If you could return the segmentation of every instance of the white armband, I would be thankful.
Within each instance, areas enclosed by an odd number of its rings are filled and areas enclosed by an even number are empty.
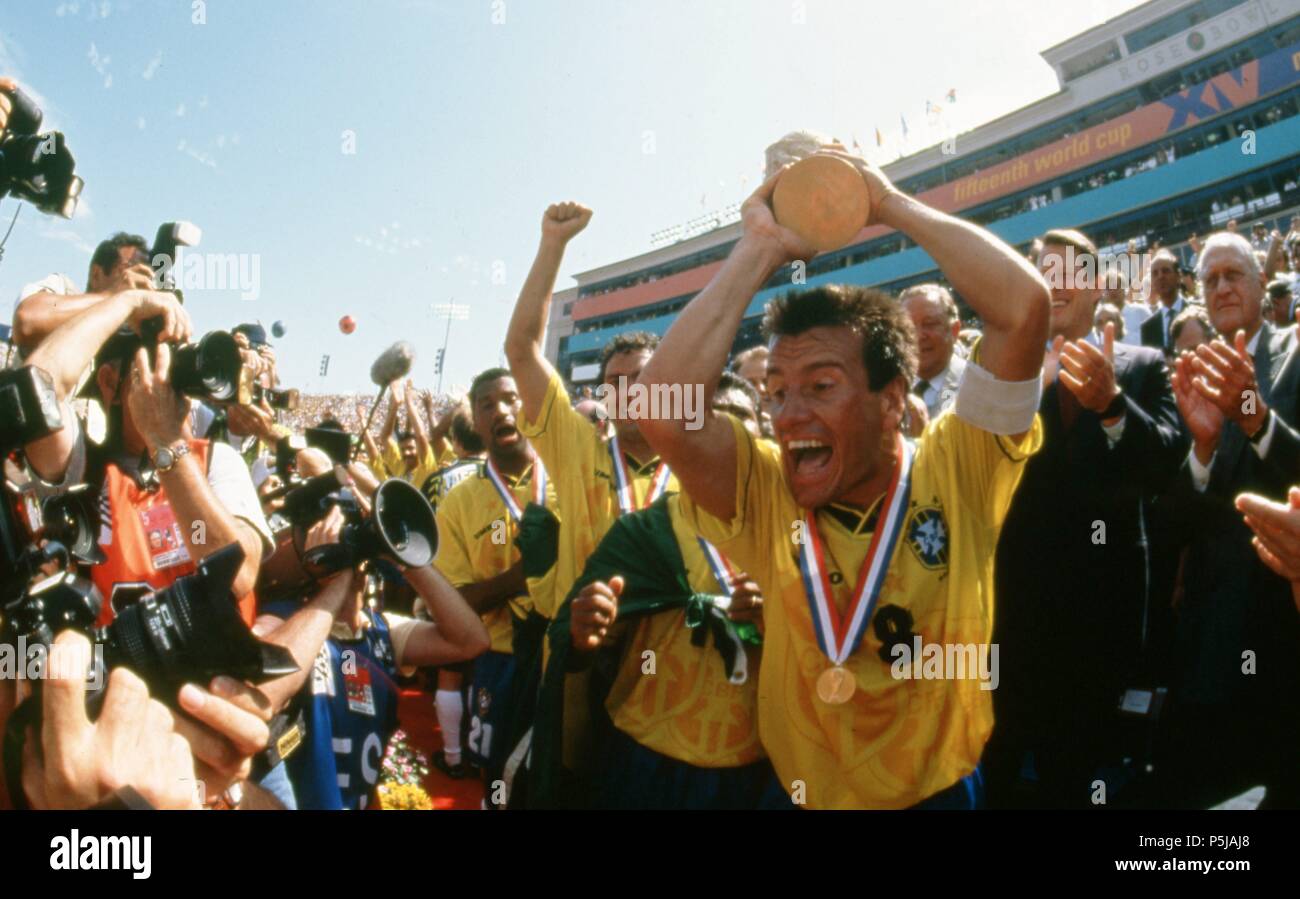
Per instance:
[[[1040,377],[1018,382],[1000,380],[974,362],[968,361],[959,384],[954,413],[976,427],[994,434],[1003,435],[1021,434],[1029,431],[1039,407],[1042,387]]]

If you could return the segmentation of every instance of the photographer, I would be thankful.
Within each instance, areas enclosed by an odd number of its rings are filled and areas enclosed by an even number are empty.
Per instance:
[[[265,640],[288,647],[300,664],[300,673],[268,683],[263,689],[277,708],[287,703],[310,677],[310,690],[306,697],[308,744],[287,758],[287,767],[298,807],[306,809],[364,809],[377,782],[385,747],[397,726],[398,690],[393,680],[399,669],[450,664],[478,656],[489,648],[488,630],[462,597],[431,565],[404,570],[405,577],[418,593],[433,619],[430,623],[372,610],[366,601],[367,583],[375,577],[369,563],[332,575],[304,607],[294,600],[273,603],[256,623]],[[336,505],[307,532],[306,550],[338,543],[346,519]],[[353,465],[346,470],[365,515],[378,484],[363,466]],[[320,452],[309,450],[299,454],[299,469],[307,476],[328,470],[328,463]]]
[[[13,323],[13,343],[24,357],[59,327],[91,307],[125,290],[135,289],[146,290],[152,288],[152,273],[147,260],[148,244],[142,236],[118,232],[98,245],[92,257],[85,293],[78,293],[75,285],[66,274],[56,273],[23,287],[14,308]]]
[[[270,474],[270,468],[274,461],[274,446],[281,438],[293,434],[291,429],[279,423],[267,399],[263,397],[255,403],[226,405],[215,409],[201,402],[194,402],[189,421],[195,436],[227,443],[241,455],[250,469],[255,487],[260,490]],[[262,389],[274,388],[278,383],[274,352],[266,337],[265,329],[260,324],[246,323],[235,327],[231,332],[237,343],[245,365]]]
[[[103,517],[100,540],[106,562],[91,569],[92,578],[106,600],[98,624],[107,624],[128,598],[165,587],[196,570],[198,561],[237,541],[245,556],[232,587],[245,621],[252,623],[254,601],[252,589],[264,550],[270,546],[269,532],[243,461],[227,446],[186,438],[186,401],[175,393],[169,380],[172,341],[184,341],[190,334],[189,318],[171,294],[133,290],[119,293],[68,320],[32,353],[31,362],[51,375],[65,422],[76,422],[68,403],[79,374],[99,352],[95,376],[110,422],[105,448],[89,448],[83,428],[71,424],[24,447],[28,464],[49,491],[65,489],[87,479],[100,485]],[[180,718],[176,725],[200,762],[199,777],[218,790],[248,775],[250,757],[266,745],[269,705],[260,692],[229,678],[215,678],[212,693],[189,684],[178,693],[179,707],[201,723]],[[163,320],[158,346],[147,351],[138,337],[116,332],[125,323],[136,329],[154,317]]]

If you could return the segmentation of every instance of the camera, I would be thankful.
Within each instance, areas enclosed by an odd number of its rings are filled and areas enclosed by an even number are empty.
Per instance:
[[[202,235],[201,229],[190,221],[178,221],[161,224],[155,235],[153,245],[147,253],[147,257],[136,259],[150,266],[154,273],[154,289],[172,292],[183,302],[183,294],[177,286],[174,270],[181,247],[193,247],[199,245]]]
[[[245,404],[251,402],[253,380],[251,372],[245,367],[238,343],[230,333],[225,331],[211,331],[196,342],[179,346],[173,351],[170,378],[174,389],[179,393],[210,405]],[[161,317],[143,321],[138,338],[128,326],[120,330],[107,341],[100,353],[100,361],[129,357],[139,346],[152,347],[158,342],[163,323]]]
[[[10,194],[31,203],[42,212],[69,218],[73,217],[83,186],[83,180],[75,175],[75,160],[60,132],[38,133],[44,115],[33,100],[20,89],[14,88],[10,94],[12,109],[0,145],[0,197]]]
[[[274,499],[282,496],[301,481],[291,481],[296,474],[296,455],[302,449],[313,448],[323,450],[334,465],[347,465],[351,458],[352,449],[358,438],[344,431],[326,427],[306,428],[304,435],[290,434],[277,441],[275,449],[275,468],[285,487],[270,497]]]
[[[102,688],[87,694],[87,705],[92,718],[98,713],[108,672],[121,665],[130,669],[146,683],[152,696],[171,705],[184,683],[206,683],[221,674],[257,684],[299,671],[291,653],[283,647],[257,640],[241,618],[231,588],[245,555],[238,543],[233,543],[202,560],[194,574],[180,578],[164,589],[144,593],[139,600],[121,610],[108,626],[94,627],[104,600],[92,582],[72,571],[62,571],[31,586],[22,596],[3,606],[0,641],[22,648],[40,644],[49,646],[60,631],[71,628],[83,633],[104,652],[94,660],[91,680]],[[4,762],[11,795],[21,795],[21,753],[27,727],[36,723],[42,706],[36,696],[21,705],[11,716],[4,735]]]
[[[318,579],[387,554],[408,567],[422,567],[431,563],[436,553],[438,538],[433,509],[418,489],[399,479],[389,479],[378,486],[370,516],[364,516],[352,490],[342,484],[335,470],[308,479],[295,481],[272,493],[267,499],[284,497],[283,507],[269,518],[276,549],[260,569],[257,587],[258,597],[269,600],[301,595]],[[339,543],[305,550],[306,532],[336,505],[347,519],[340,532]]]
[[[298,408],[300,400],[300,391],[295,388],[275,388],[265,387],[255,381],[250,388],[250,401],[254,404],[259,404],[264,401],[273,409],[288,411],[293,411]]]
[[[0,370],[0,457],[61,429],[63,425],[59,401],[51,376],[42,369],[29,365],[20,368]]]

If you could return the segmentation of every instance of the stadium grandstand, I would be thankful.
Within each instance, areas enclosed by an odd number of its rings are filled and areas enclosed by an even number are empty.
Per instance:
[[[883,167],[897,185],[935,207],[986,226],[1011,244],[1028,250],[1033,239],[1053,227],[1079,227],[1091,233],[1105,255],[1161,244],[1191,259],[1187,241],[1236,221],[1239,228],[1285,223],[1300,202],[1300,0],[1153,0],[1042,52],[1060,82],[1055,94]],[[600,350],[612,335],[631,329],[664,334],[678,311],[708,283],[739,236],[741,227],[733,214],[674,243],[576,275],[577,287],[555,296],[546,349],[554,363],[575,385],[595,381]],[[940,279],[936,266],[925,252],[883,226],[869,226],[847,247],[809,262],[806,283],[832,282],[868,285],[895,292],[911,284]],[[760,314],[768,299],[792,283],[789,269],[779,271],[751,303],[733,349],[737,351],[758,342]]]

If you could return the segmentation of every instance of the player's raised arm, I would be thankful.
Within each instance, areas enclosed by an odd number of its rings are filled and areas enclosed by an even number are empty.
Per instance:
[[[793,259],[810,259],[815,252],[791,231],[776,224],[769,202],[781,173],[777,172],[755,191],[742,207],[743,235],[709,285],[684,309],[641,374],[639,383],[647,386],[681,384],[692,390],[696,384],[704,385],[704,427],[688,430],[689,421],[660,419],[639,421],[641,432],[659,457],[666,461],[685,490],[700,507],[723,520],[730,520],[735,512],[736,465],[735,436],[728,422],[711,411],[714,391],[748,304],[776,270]]]
[[[983,322],[979,366],[1001,381],[1025,381],[1037,377],[1042,365],[1050,317],[1050,296],[1047,284],[1027,259],[987,230],[934,209],[896,189],[877,167],[852,154],[830,151],[855,165],[867,182],[872,197],[873,221],[896,229],[914,241],[934,259],[949,282],[979,316]]]
[[[526,418],[533,421],[540,414],[553,368],[544,356],[543,343],[553,290],[567,243],[585,228],[592,216],[592,210],[573,202],[550,205],[543,216],[541,241],[535,259],[519,296],[507,331],[505,352],[522,400]]]

